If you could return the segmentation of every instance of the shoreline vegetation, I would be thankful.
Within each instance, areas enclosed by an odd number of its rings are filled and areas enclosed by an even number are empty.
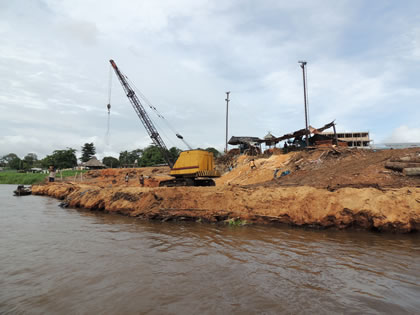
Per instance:
[[[48,173],[33,173],[29,172],[25,173],[21,173],[13,170],[0,171],[0,184],[5,184],[28,185],[33,185],[40,184],[44,182],[48,179]],[[56,181],[65,180],[75,176],[77,174],[84,173],[87,171],[66,170],[56,172]]]

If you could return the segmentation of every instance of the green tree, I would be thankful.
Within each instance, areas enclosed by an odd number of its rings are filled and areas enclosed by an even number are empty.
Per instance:
[[[120,165],[123,166],[128,166],[139,165],[139,162],[143,154],[143,150],[141,149],[135,149],[137,150],[129,151],[124,151],[120,152],[119,159]]]
[[[118,168],[120,166],[120,162],[117,158],[110,156],[103,158],[102,163],[106,165],[107,167],[114,168]]]
[[[154,145],[152,145],[143,150],[143,154],[138,165],[142,167],[149,166],[151,166],[161,164],[166,164],[166,162],[161,152],[160,148]]]
[[[0,164],[3,166],[8,166],[10,167],[9,163],[11,162],[9,161],[15,160],[13,159],[20,158],[14,153],[9,153],[9,154],[2,156],[0,160]]]
[[[214,153],[213,154],[214,158],[216,158],[220,156],[221,154],[218,150],[212,147],[209,147],[205,149],[206,151]]]
[[[96,151],[95,147],[93,143],[85,143],[82,147],[81,152],[82,150],[82,155],[80,159],[82,162],[86,162],[88,161],[95,155]]]
[[[53,154],[49,155],[46,156],[42,161],[42,165],[45,167],[54,166],[61,169],[66,168],[71,168],[77,166],[77,158],[75,154],[76,150],[71,148],[67,148],[66,150],[57,150],[53,151]]]
[[[12,169],[14,169],[18,170],[23,169],[23,165],[22,160],[18,157],[17,156],[13,158],[8,162],[8,166]]]
[[[174,163],[177,159],[178,159],[179,155],[182,151],[179,148],[173,147],[169,149],[170,158],[171,158]]]
[[[34,165],[38,160],[37,155],[34,153],[29,153],[24,157],[23,161],[24,160],[27,166],[27,168],[30,168],[34,166]]]

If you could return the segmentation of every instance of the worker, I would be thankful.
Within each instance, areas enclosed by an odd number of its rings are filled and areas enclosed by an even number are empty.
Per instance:
[[[139,178],[139,182],[142,187],[144,186],[144,177],[142,173]]]
[[[49,169],[49,182],[54,182],[55,180],[56,170],[54,166],[50,166]]]
[[[250,166],[251,170],[256,169],[256,167],[254,159],[251,159],[250,164]]]
[[[128,184],[129,178],[129,173],[126,173],[125,178],[125,183]]]
[[[288,152],[288,146],[287,141],[285,141],[284,146],[284,153],[287,154]]]

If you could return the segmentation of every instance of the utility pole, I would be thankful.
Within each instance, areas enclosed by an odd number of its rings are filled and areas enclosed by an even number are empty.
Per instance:
[[[308,120],[307,101],[306,80],[306,68],[307,62],[305,61],[298,61],[299,64],[300,62],[300,67],[302,68],[303,74],[303,78],[304,96],[304,100],[305,118],[306,136],[306,145],[308,148],[309,144],[309,131]]]
[[[226,100],[225,98],[226,104],[226,132],[225,149],[225,153],[229,152],[228,151],[228,112],[229,100],[230,102],[229,97],[230,91],[229,91],[227,92],[226,93]]]

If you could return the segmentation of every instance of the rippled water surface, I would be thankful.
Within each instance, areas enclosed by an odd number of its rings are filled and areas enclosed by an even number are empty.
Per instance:
[[[386,313],[393,314],[418,313],[420,309],[420,238],[418,234],[406,235],[378,234],[365,232],[321,231],[262,226],[234,227],[203,224],[151,223],[126,217],[69,209],[59,209],[57,200],[39,196],[13,197],[11,192],[16,186],[0,185],[0,313],[103,314],[175,313],[179,314],[278,313]]]

